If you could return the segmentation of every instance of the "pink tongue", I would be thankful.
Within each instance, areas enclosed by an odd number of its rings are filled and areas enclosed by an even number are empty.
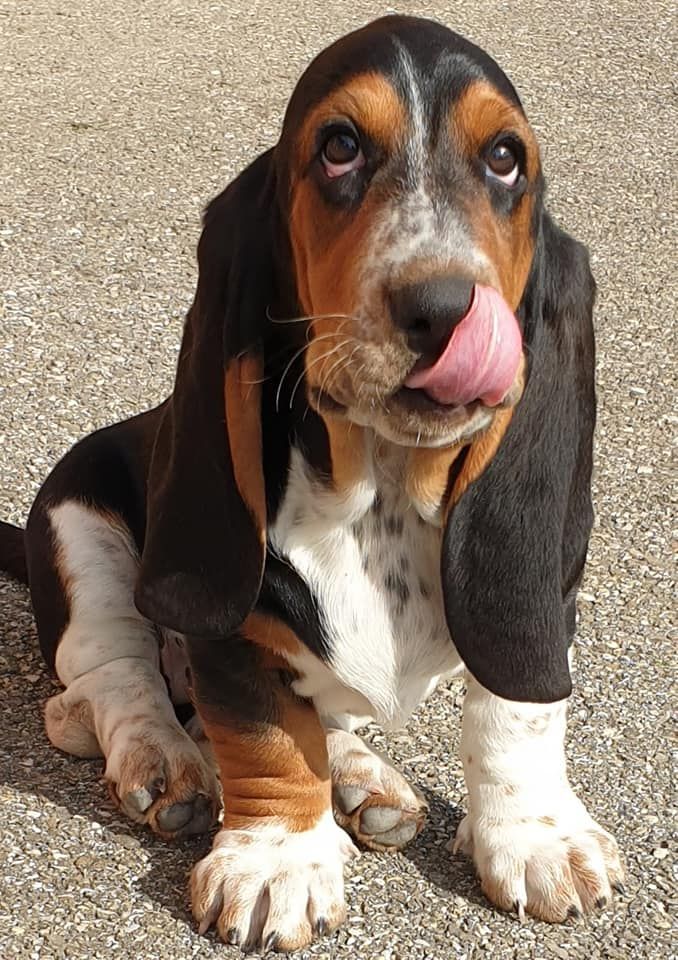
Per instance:
[[[519,365],[522,348],[521,332],[514,314],[499,293],[490,287],[476,285],[471,305],[467,313],[455,328],[444,351],[434,364],[411,373],[405,381],[405,387],[422,389],[435,401],[443,405],[465,405],[478,399],[492,407],[502,401],[512,385]]]

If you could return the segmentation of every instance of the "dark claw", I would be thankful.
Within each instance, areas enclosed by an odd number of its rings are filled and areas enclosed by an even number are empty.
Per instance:
[[[613,890],[622,896],[626,896],[626,889],[624,885],[621,881],[614,881],[612,885]]]
[[[317,920],[315,926],[315,931],[318,936],[322,937],[326,936],[329,931],[329,926],[328,922],[326,918],[321,916]]]
[[[572,904],[568,909],[567,913],[567,917],[576,920],[581,918],[582,914],[578,907]]]
[[[272,931],[267,937],[263,945],[264,952],[275,950],[277,946],[278,940],[278,935],[277,931]]]
[[[225,942],[230,945],[239,946],[241,941],[241,936],[240,932],[237,928],[233,927],[228,930],[225,938]]]
[[[604,908],[607,904],[607,897],[603,896],[602,896],[597,899],[595,904],[598,909],[600,909]]]

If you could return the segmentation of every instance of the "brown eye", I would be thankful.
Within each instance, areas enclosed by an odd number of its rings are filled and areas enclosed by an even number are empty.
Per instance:
[[[493,145],[488,154],[486,162],[489,174],[507,186],[514,186],[520,175],[518,158],[516,148],[508,141],[500,141]]]
[[[340,176],[353,170],[358,169],[364,165],[365,159],[357,136],[349,131],[342,131],[331,135],[324,144],[321,154],[322,161],[328,176],[332,178]]]
[[[340,133],[332,136],[326,143],[323,150],[324,157],[330,163],[338,165],[349,164],[358,154],[360,149],[356,138],[348,133]]]

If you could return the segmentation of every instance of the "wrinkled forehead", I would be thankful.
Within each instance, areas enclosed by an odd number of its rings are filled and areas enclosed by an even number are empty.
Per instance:
[[[485,88],[490,88],[522,115],[522,107],[515,89],[495,61],[478,47],[440,24],[415,18],[394,16],[384,18],[341,39],[321,53],[310,65],[300,79],[288,106],[283,127],[283,137],[296,135],[316,107],[327,100],[333,92],[351,88],[354,79],[367,77],[378,78],[383,86],[381,97],[395,99],[411,116],[416,110],[429,129],[434,129],[440,120],[473,84],[482,83]],[[391,98],[387,88],[396,96]]]

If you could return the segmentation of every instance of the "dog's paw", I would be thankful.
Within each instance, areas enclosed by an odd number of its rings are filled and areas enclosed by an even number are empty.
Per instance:
[[[521,919],[527,914],[548,922],[562,922],[606,905],[614,891],[623,892],[623,870],[615,840],[590,817],[579,800],[572,794],[556,813],[507,821],[467,815],[459,826],[452,849],[472,857],[479,875],[483,892],[496,906],[509,911],[516,911]]]
[[[215,838],[212,851],[194,867],[191,879],[191,895],[193,912],[201,933],[214,924],[223,940],[247,950],[294,950],[308,945],[315,936],[329,933],[341,924],[346,914],[343,873],[344,864],[357,852],[347,835],[334,822],[329,812],[313,829],[298,833],[287,832],[280,824],[266,824],[246,830],[222,829]]]
[[[182,728],[159,724],[130,726],[113,740],[113,749],[107,759],[105,774],[112,797],[126,815],[136,822],[144,823],[161,836],[168,839],[206,832],[216,820],[219,808],[219,797],[216,777],[198,747]]]
[[[332,776],[333,806],[337,822],[351,833],[361,845],[380,851],[394,851],[402,848],[413,839],[422,828],[428,808],[425,799],[411,787],[402,775],[384,759],[374,752],[356,735],[333,729],[328,734],[328,748]]]

